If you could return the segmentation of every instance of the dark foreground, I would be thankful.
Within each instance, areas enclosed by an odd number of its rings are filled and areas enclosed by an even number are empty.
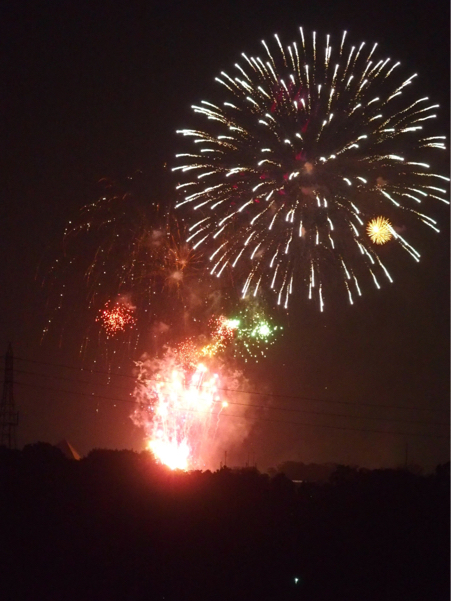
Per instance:
[[[130,600],[206,601],[327,600],[449,600],[449,464],[438,468],[435,475],[425,477],[398,470],[364,471],[338,467],[327,484],[295,484],[282,475],[270,478],[253,470],[184,473],[174,473],[154,464],[150,456],[126,451],[95,451],[79,462],[67,460],[58,449],[41,443],[13,453],[0,448],[0,545],[0,598],[7,600],[91,601]]]

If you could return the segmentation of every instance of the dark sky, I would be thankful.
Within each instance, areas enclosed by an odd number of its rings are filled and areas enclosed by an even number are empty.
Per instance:
[[[237,61],[241,52],[258,47],[260,39],[276,32],[286,39],[296,36],[299,28],[338,35],[345,28],[355,41],[378,42],[387,55],[409,64],[413,73],[418,71],[426,94],[441,104],[440,119],[443,132],[449,132],[449,2],[373,2],[342,1],[248,0],[241,2],[192,1],[156,3],[136,0],[109,3],[79,0],[54,2],[2,2],[0,16],[2,106],[1,301],[0,350],[11,340],[16,357],[15,396],[20,413],[19,446],[41,439],[54,443],[67,437],[82,454],[95,447],[143,448],[142,433],[128,418],[131,408],[128,395],[133,386],[130,357],[122,365],[123,378],[80,372],[81,362],[71,333],[86,326],[71,320],[63,333],[39,344],[46,317],[46,292],[40,288],[43,256],[59,255],[64,224],[92,197],[93,185],[102,177],[128,174],[139,168],[152,175],[154,196],[170,194],[166,164],[178,150],[175,130],[188,124],[191,104],[207,96],[217,74]],[[302,300],[287,318],[284,336],[273,346],[265,363],[246,367],[248,379],[275,393],[303,398],[272,398],[271,405],[297,411],[267,410],[254,422],[249,421],[248,438],[228,450],[231,463],[243,463],[251,451],[261,468],[288,459],[341,462],[376,467],[403,464],[407,445],[409,461],[431,467],[449,457],[449,213],[441,207],[434,209],[441,222],[441,235],[422,230],[416,241],[424,257],[420,265],[400,257],[393,266],[396,283],[369,294],[353,307],[337,304],[322,314]],[[121,399],[117,403],[99,396]]]

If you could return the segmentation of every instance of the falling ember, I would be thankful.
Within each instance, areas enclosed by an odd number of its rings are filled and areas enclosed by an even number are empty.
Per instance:
[[[125,330],[126,326],[134,326],[136,322],[135,318],[133,314],[133,309],[129,306],[123,303],[117,303],[112,306],[109,300],[100,311],[96,319],[96,323],[101,323],[108,337],[114,336]]]
[[[188,370],[195,370],[198,360],[198,349],[194,342],[190,339],[187,339],[177,345],[176,350],[177,358],[179,362],[183,369]]]
[[[384,244],[390,240],[393,236],[389,220],[382,216],[378,216],[370,221],[367,226],[367,231],[368,235],[373,242],[380,245]]]

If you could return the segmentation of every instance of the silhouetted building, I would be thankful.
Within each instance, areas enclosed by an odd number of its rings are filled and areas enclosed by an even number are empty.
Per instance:
[[[80,460],[81,456],[74,448],[66,439],[64,439],[56,445],[55,446],[61,450],[65,456],[67,458],[73,460]]]

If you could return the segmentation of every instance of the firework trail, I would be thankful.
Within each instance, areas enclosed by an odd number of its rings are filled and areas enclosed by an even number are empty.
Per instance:
[[[418,262],[421,254],[399,233],[408,219],[419,220],[435,231],[439,231],[435,220],[421,207],[437,200],[447,204],[448,178],[434,172],[430,165],[433,153],[445,149],[445,136],[426,133],[439,108],[425,96],[409,98],[418,74],[404,74],[400,63],[380,55],[377,45],[348,45],[346,31],[339,40],[328,35],[321,46],[315,33],[307,35],[301,27],[299,40],[285,47],[276,34],[273,51],[263,40],[261,56],[244,55],[232,74],[222,72],[216,80],[223,93],[216,102],[203,101],[192,107],[199,119],[208,120],[208,127],[178,130],[193,145],[177,156],[178,165],[172,169],[181,177],[177,188],[181,197],[176,206],[185,208],[190,221],[188,242],[208,255],[211,274],[219,277],[225,270],[235,270],[243,298],[272,290],[278,304],[286,308],[295,287],[304,287],[309,298],[316,298],[322,311],[328,280],[338,276],[351,304],[368,283],[379,288],[379,279],[392,279],[364,226],[378,216],[390,220],[391,244],[397,243]]]

